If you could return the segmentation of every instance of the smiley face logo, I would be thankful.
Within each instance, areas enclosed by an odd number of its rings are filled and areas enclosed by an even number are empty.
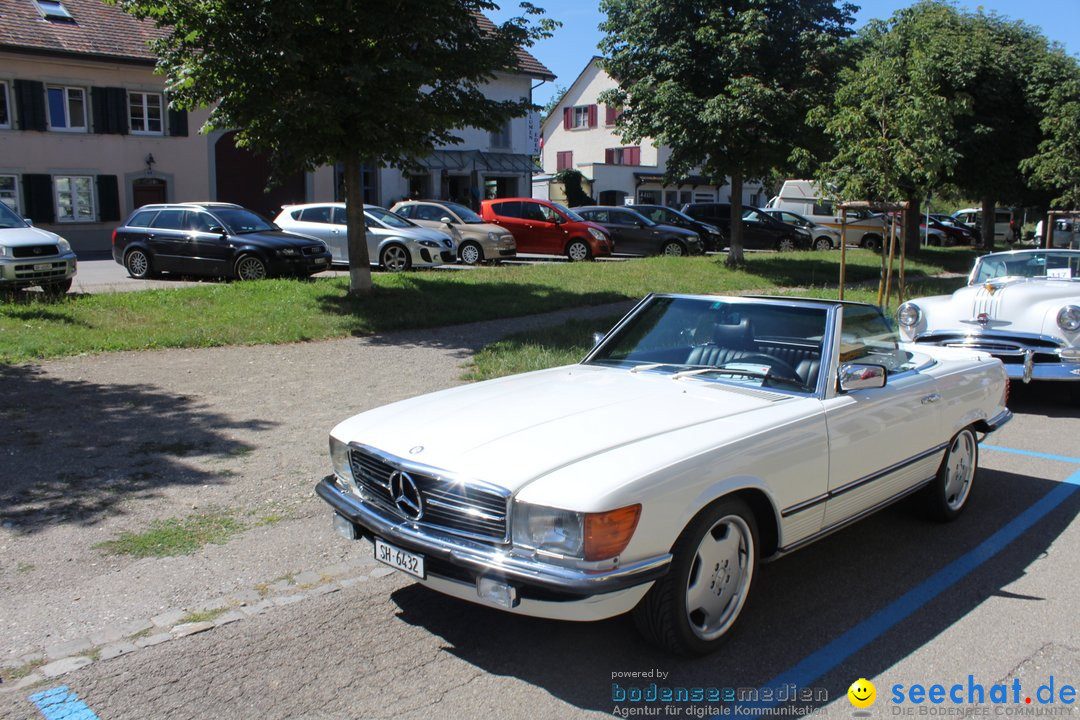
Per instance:
[[[864,709],[873,705],[876,699],[876,688],[872,683],[864,678],[860,678],[850,686],[847,694],[850,701],[854,707]]]

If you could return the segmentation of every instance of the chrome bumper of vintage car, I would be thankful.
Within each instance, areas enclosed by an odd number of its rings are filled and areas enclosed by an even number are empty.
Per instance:
[[[338,513],[368,532],[411,551],[421,553],[430,558],[447,562],[476,576],[494,576],[509,582],[538,588],[575,598],[611,593],[651,582],[667,573],[672,556],[667,554],[608,570],[590,571],[543,562],[532,558],[516,556],[498,547],[461,538],[446,536],[407,524],[340,487],[335,476],[331,475],[322,479],[316,486],[316,493]]]
[[[1060,339],[1042,335],[1014,333],[1008,334],[989,332],[965,333],[954,331],[937,331],[917,336],[914,342],[986,352],[1001,360],[1010,379],[1021,380],[1026,383],[1032,380],[1065,381],[1080,381],[1080,348],[1071,348],[1064,345]]]

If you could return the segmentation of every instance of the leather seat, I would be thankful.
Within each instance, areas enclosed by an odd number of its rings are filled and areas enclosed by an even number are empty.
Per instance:
[[[752,328],[749,318],[744,318],[739,324],[717,324],[713,326],[712,339],[709,343],[692,348],[686,364],[718,367],[751,355],[759,354],[755,347]]]

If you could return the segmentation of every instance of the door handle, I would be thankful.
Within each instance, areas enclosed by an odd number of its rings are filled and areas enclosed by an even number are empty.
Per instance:
[[[925,405],[933,403],[939,401],[942,397],[936,393],[932,393],[932,394],[925,396],[921,399],[921,403]]]

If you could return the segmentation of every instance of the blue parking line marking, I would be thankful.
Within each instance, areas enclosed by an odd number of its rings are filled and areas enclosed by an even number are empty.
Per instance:
[[[995,451],[1057,461],[1080,465],[1080,458],[1075,458],[1038,452],[1011,448],[992,445],[980,444],[980,448]]]
[[[99,720],[97,715],[73,692],[66,686],[60,686],[30,696],[29,698],[38,708],[46,720]]]
[[[807,688],[815,680],[829,673],[850,657],[910,616],[1000,552],[1080,489],[1080,468],[1053,489],[969,552],[958,558],[888,605],[820,649],[804,658],[795,665],[761,686],[777,691],[793,683],[800,688]],[[1064,461],[1080,465],[1080,459],[1049,455],[995,446],[983,446],[987,449]],[[780,703],[763,701],[755,703],[744,703],[744,707],[772,708]]]

